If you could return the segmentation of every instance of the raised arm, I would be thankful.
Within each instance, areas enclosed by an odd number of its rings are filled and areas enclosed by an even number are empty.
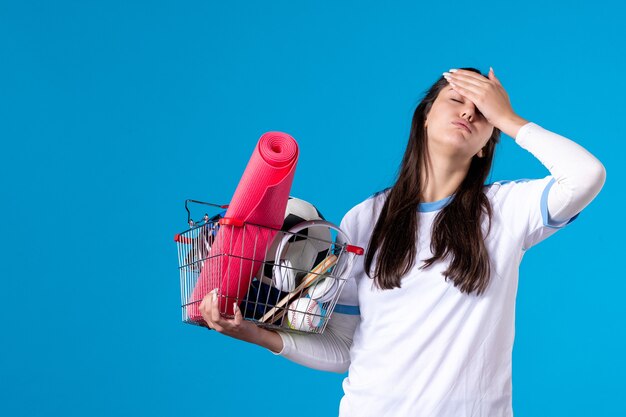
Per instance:
[[[604,185],[606,177],[606,171],[602,163],[582,146],[567,138],[552,132],[534,123],[530,122],[520,128],[515,138],[517,144],[535,156],[551,173],[555,181],[548,194],[547,204],[550,221],[554,223],[563,223],[578,213],[594,199]]]
[[[579,212],[594,199],[604,184],[606,177],[606,170],[599,160],[581,146],[574,142],[524,119],[514,112],[507,93],[491,68],[487,77],[469,71],[452,69],[445,77],[457,92],[472,101],[490,123],[515,140],[518,145],[532,153],[551,173],[555,181],[548,193],[547,205],[550,222],[557,223],[568,220]]]

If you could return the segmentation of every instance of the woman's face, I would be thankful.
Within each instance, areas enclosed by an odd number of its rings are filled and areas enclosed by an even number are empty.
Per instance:
[[[458,159],[469,160],[475,155],[483,157],[482,149],[487,143],[493,132],[494,126],[490,124],[471,101],[453,90],[450,85],[446,85],[440,92],[433,104],[426,118],[425,125],[429,152],[444,155]]]

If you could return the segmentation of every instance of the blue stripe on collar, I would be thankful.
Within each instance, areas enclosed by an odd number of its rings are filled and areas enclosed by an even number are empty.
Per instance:
[[[439,200],[432,202],[425,202],[419,203],[418,211],[421,212],[430,212],[438,210],[446,206],[452,199],[452,195]]]

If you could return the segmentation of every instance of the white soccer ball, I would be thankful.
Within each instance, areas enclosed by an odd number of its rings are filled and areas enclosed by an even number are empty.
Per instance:
[[[287,204],[284,220],[281,230],[275,237],[267,251],[264,264],[257,274],[256,278],[267,284],[272,285],[282,291],[292,292],[299,285],[303,277],[318,264],[325,259],[331,246],[331,230],[327,227],[309,227],[292,236],[284,246],[280,258],[280,265],[274,265],[277,249],[286,232],[293,227],[302,222],[312,220],[325,220],[323,216],[311,203],[294,197],[290,197]]]

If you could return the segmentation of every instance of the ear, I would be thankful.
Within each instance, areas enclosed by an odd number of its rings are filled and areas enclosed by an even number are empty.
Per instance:
[[[484,154],[482,147],[476,155],[477,157],[481,158],[485,155]]]

